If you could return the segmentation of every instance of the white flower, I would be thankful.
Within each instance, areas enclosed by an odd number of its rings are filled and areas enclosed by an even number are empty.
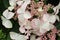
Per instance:
[[[16,40],[27,40],[24,35],[20,35],[20,34],[14,32],[10,32],[10,35],[11,39]]]
[[[12,28],[12,24],[10,20],[7,19],[2,16],[1,17],[2,21],[2,25],[6,28]]]
[[[7,9],[3,12],[3,16],[7,19],[11,19],[14,15],[15,13],[7,11],[9,10]]]

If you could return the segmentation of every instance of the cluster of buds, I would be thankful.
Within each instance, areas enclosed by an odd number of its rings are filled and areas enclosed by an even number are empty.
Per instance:
[[[55,28],[56,27],[52,24],[54,24],[56,20],[60,21],[59,18],[59,16],[57,15],[59,11],[60,5],[60,3],[55,7],[52,5],[51,4],[45,5],[43,0],[40,1],[36,3],[34,0],[9,0],[9,3],[11,5],[7,8],[9,9],[7,9],[3,12],[3,16],[1,16],[3,26],[5,26],[7,28],[12,28],[12,24],[10,20],[8,19],[14,18],[12,19],[18,18],[18,22],[20,26],[19,31],[22,33],[24,33],[24,35],[19,34],[14,32],[10,32],[10,35],[11,39],[16,40],[28,40],[26,39],[35,40],[42,40],[40,39],[42,35],[43,35],[47,32]],[[50,9],[48,8],[52,8],[54,11],[55,12],[51,13],[46,12]],[[39,36],[39,38],[37,39],[34,37]],[[31,36],[30,38],[28,37]],[[45,40],[44,38],[43,40]],[[14,10],[14,11],[13,12],[13,10]],[[32,34],[34,35],[31,35]]]

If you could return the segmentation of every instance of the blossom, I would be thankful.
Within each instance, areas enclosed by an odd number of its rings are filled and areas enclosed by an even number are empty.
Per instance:
[[[2,19],[2,25],[5,26],[6,28],[12,28],[12,24],[10,20],[12,18],[16,16],[16,18],[18,18],[18,23],[21,26],[19,28],[20,33],[24,33],[24,35],[22,35],[18,33],[15,33],[15,32],[10,32],[10,36],[12,40],[26,40],[29,39],[29,36],[30,36],[30,40],[47,40],[47,37],[43,35],[45,35],[45,33],[46,33],[51,30],[54,29],[55,27],[54,23],[56,22],[57,19],[59,21],[60,19],[59,19],[59,16],[57,15],[59,11],[60,8],[60,3],[58,4],[58,6],[55,7],[54,8],[52,7],[54,11],[54,12],[51,14],[48,13],[47,11],[48,11],[49,8],[51,8],[51,6],[53,6],[53,5],[44,5],[44,2],[42,0],[37,3],[34,2],[34,0],[9,0],[9,4],[11,5],[8,7],[8,9],[5,10],[3,13],[3,15],[1,16],[1,19]],[[56,38],[54,37],[55,36],[55,33],[58,33],[56,32],[54,33],[54,35],[52,34],[52,37],[50,37],[50,34],[49,35],[47,35],[52,40],[52,38]],[[38,38],[35,38],[36,36],[40,36]],[[11,11],[14,10],[14,12]],[[34,33],[31,35],[31,33]],[[17,8],[15,9],[15,8]],[[34,34],[36,34],[34,35]],[[42,2],[41,2],[42,1]],[[40,6],[39,5],[40,5]],[[56,30],[55,30],[56,31]],[[53,32],[52,33],[53,33]]]

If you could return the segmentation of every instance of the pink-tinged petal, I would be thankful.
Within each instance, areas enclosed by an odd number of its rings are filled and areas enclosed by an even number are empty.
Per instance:
[[[31,29],[32,27],[31,26],[31,22],[27,20],[25,26],[23,26],[27,29]]]
[[[39,29],[41,24],[40,20],[38,19],[33,19],[31,22],[31,26],[36,29],[36,28]]]
[[[54,28],[54,25],[53,25],[48,22],[44,22],[40,28],[40,33],[44,34],[46,32]]]
[[[56,19],[56,16],[55,15],[51,15],[48,20],[49,22],[54,23],[55,23]]]
[[[17,11],[17,13],[19,13],[20,14],[25,12],[27,6],[30,2],[30,0],[28,1],[29,0],[25,1],[22,5]]]
[[[44,14],[42,19],[47,22],[54,23],[55,23],[56,19],[56,16],[54,15],[48,14]]]
[[[23,14],[19,14],[21,15],[18,15],[19,24],[22,25],[25,21],[25,17],[24,19]]]
[[[48,21],[49,17],[49,14],[44,14],[42,19],[45,21]]]

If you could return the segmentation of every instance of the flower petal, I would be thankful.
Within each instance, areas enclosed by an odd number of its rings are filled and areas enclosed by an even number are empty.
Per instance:
[[[3,13],[3,16],[7,19],[11,19],[14,15],[16,13],[10,12],[7,10],[6,9]]]
[[[54,23],[55,23],[56,19],[56,16],[55,15],[51,15],[48,20],[49,22]]]
[[[27,11],[24,13],[24,18],[28,19],[32,17],[30,13]]]
[[[42,19],[45,21],[48,21],[49,17],[50,17],[49,14],[44,14]]]
[[[26,12],[25,11],[27,6],[30,2],[30,0],[28,2],[28,0],[23,3],[23,4],[17,11],[18,14]]]
[[[35,18],[35,19],[32,20],[31,23],[32,28],[37,29],[39,29],[41,25],[41,21],[40,20]]]
[[[55,23],[56,19],[56,16],[54,15],[48,14],[44,14],[42,19],[47,22],[54,23]]]
[[[44,22],[40,28],[40,31],[42,34],[54,28],[54,25],[53,25],[48,22]]]
[[[20,7],[23,3],[23,1],[18,1],[17,3]]]
[[[31,22],[27,20],[26,23],[26,25],[24,27],[27,29],[31,29]]]
[[[59,16],[57,15],[55,15],[57,20],[60,21]]]
[[[23,14],[19,14],[21,15],[18,15],[18,19],[20,23],[21,26],[25,21],[25,17],[24,19]]]
[[[12,11],[14,8],[15,7],[12,6],[8,7],[8,10]]]
[[[6,28],[12,28],[12,24],[10,20],[6,19],[2,16],[1,17],[2,21],[2,25]]]
[[[9,0],[9,4],[12,6],[16,6],[16,1],[18,0]]]
[[[14,32],[10,32],[10,35],[11,39],[18,40],[26,40],[25,36],[24,35],[20,35],[20,34]]]
[[[41,7],[37,10],[39,11],[43,11],[42,7]]]
[[[35,35],[31,35],[30,39],[32,40],[36,40],[35,36],[36,37]]]
[[[25,28],[24,27],[20,27],[19,30],[21,33],[25,33]]]

